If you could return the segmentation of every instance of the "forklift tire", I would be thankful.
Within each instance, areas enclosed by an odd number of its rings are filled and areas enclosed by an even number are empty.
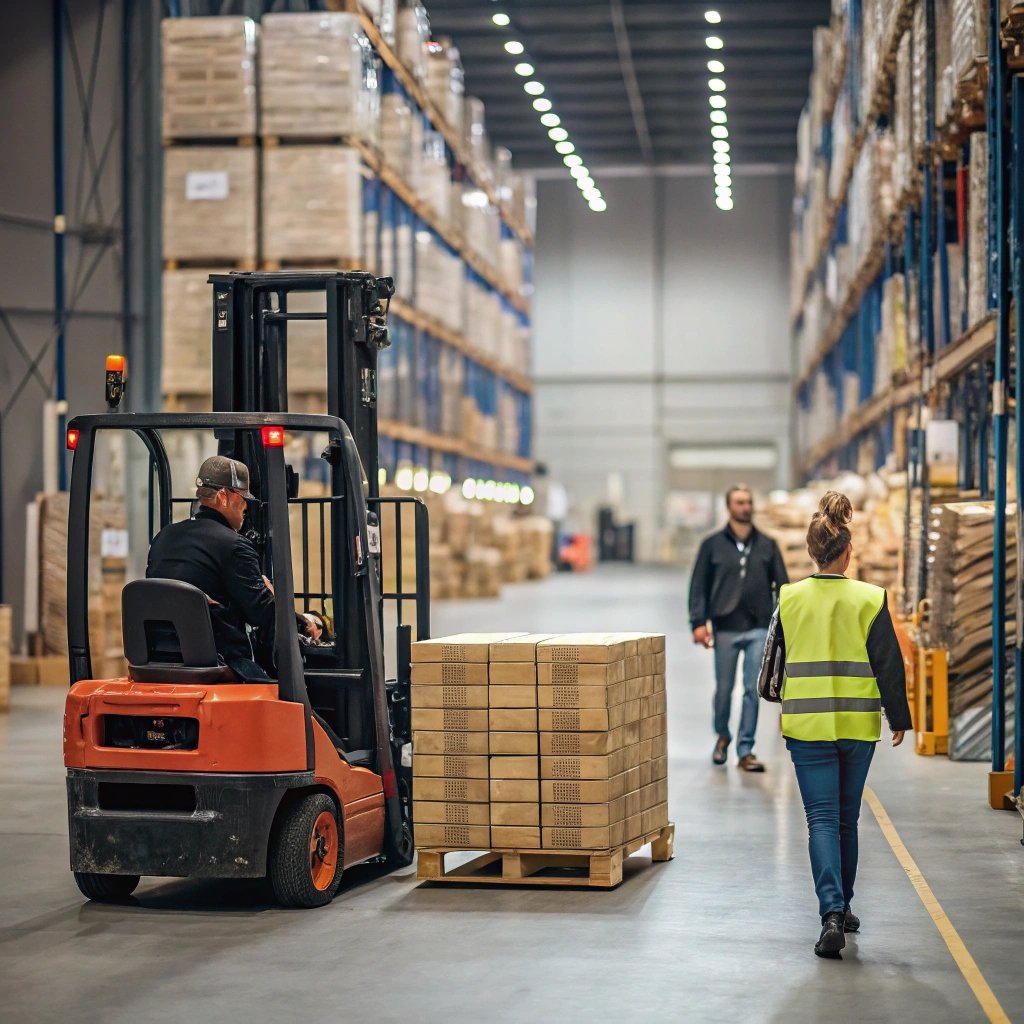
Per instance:
[[[413,863],[415,852],[414,839],[411,826],[407,821],[403,821],[402,826],[400,843],[396,845],[393,840],[389,840],[386,856],[388,866],[394,869],[407,866]]]
[[[130,897],[140,882],[140,875],[101,874],[97,873],[75,871],[74,877],[80,891],[87,899],[98,902],[123,902]]]
[[[326,793],[313,793],[282,809],[272,835],[268,856],[268,875],[276,898],[282,906],[292,908],[312,908],[329,904],[339,888],[343,872],[343,841],[336,804]]]

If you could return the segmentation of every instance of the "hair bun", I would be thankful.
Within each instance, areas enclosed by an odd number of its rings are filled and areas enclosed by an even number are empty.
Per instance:
[[[819,505],[819,514],[826,518],[838,528],[843,528],[851,522],[853,515],[852,504],[847,496],[836,491],[829,491],[824,495]]]

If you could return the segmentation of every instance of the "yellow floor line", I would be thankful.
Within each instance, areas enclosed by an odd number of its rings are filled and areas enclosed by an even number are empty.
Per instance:
[[[952,923],[941,906],[897,832],[885,809],[872,789],[866,786],[864,796],[898,861],[903,868],[947,946],[954,960],[990,1022],[994,1024],[1011,1024],[1010,1020]]]

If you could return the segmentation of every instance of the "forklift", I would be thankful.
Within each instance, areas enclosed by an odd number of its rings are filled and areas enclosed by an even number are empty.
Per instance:
[[[125,387],[123,359],[107,359],[107,413],[75,417],[67,427],[67,447],[73,450],[68,529],[68,631],[71,683],[64,719],[71,867],[82,894],[97,902],[129,899],[142,877],[267,878],[280,905],[315,908],[333,900],[345,869],[366,861],[405,866],[413,860],[410,682],[411,642],[429,637],[429,542],[426,506],[414,497],[382,498],[378,493],[376,370],[378,351],[389,344],[386,318],[393,282],[361,272],[284,271],[213,275],[213,412],[142,414],[117,412]],[[254,655],[272,682],[239,683],[216,652],[207,595],[181,581],[145,578],[129,582],[122,591],[122,627],[128,678],[96,679],[92,669],[89,620],[90,530],[95,465],[102,460],[100,439],[125,432],[142,441],[148,462],[148,540],[192,503],[195,494],[174,494],[166,437],[196,430],[222,454],[248,465],[251,495],[242,532],[252,542],[276,596],[276,624],[267,636],[253,630]],[[298,319],[325,322],[327,412],[312,414],[288,411],[287,328]],[[297,443],[322,448],[324,497],[299,497],[300,468],[287,463],[286,452]],[[402,584],[402,512],[414,516],[415,585]],[[287,299],[297,293],[320,293],[324,312],[290,312]],[[295,611],[313,614],[323,631],[316,642],[295,632]],[[385,621],[394,621],[394,679],[385,673]],[[381,517],[395,517],[396,552],[382,551]],[[394,556],[394,589],[382,593],[383,563]],[[412,605],[416,627],[404,620]]]

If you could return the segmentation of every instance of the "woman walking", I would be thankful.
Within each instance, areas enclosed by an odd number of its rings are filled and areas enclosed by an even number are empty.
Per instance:
[[[763,698],[782,703],[782,731],[794,765],[808,823],[810,860],[823,928],[813,950],[820,957],[841,958],[846,932],[857,932],[861,922],[851,911],[858,856],[857,826],[867,773],[881,732],[881,711],[885,711],[894,746],[898,746],[911,726],[903,659],[882,588],[845,577],[852,553],[850,529],[853,508],[845,495],[830,491],[822,500],[807,533],[808,551],[820,572],[796,584],[783,586],[769,632],[758,687]]]

